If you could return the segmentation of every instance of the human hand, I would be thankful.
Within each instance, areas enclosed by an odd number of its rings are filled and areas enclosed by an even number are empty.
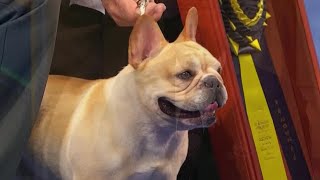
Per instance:
[[[140,15],[140,11],[135,0],[102,0],[103,5],[106,10],[116,23],[117,25],[122,26],[133,26],[137,19]],[[162,15],[166,8],[164,4],[162,3],[155,3],[154,0],[151,0],[146,7],[145,15],[146,14],[152,17],[157,21],[161,18]]]

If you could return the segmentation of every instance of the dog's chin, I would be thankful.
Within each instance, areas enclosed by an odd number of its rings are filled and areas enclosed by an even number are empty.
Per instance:
[[[168,117],[171,120],[175,120],[171,123],[175,123],[176,129],[179,130],[190,130],[196,128],[210,127],[215,121],[216,119],[215,112],[218,107],[217,101],[210,104],[204,109],[202,110],[190,111],[182,109],[174,105],[171,101],[164,97],[160,97],[158,100],[159,110],[160,108],[161,113]]]

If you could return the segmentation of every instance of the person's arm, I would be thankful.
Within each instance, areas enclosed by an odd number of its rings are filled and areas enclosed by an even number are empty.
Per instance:
[[[108,13],[114,20],[119,26],[133,26],[137,19],[140,15],[140,11],[135,0],[102,0],[102,3],[104,7]],[[166,8],[166,6],[162,3],[155,3],[154,0],[149,0],[149,1],[146,7],[145,14],[146,14],[153,17],[157,22],[161,17]]]
[[[103,5],[101,0],[70,0],[70,5],[75,4],[89,8],[94,9],[101,12],[101,13],[105,14],[105,9]]]
[[[140,15],[139,10],[137,7],[137,4],[135,0],[70,0],[70,4],[75,4],[94,9],[103,13],[104,14],[107,12],[119,26],[133,26],[136,20],[139,16]],[[166,8],[166,6],[162,3],[155,3],[154,0],[150,0],[146,8],[146,14],[152,16],[157,22],[161,17]]]

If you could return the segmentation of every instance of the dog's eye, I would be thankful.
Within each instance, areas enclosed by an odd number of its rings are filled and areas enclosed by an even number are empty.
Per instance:
[[[191,78],[192,76],[192,75],[191,71],[185,71],[177,75],[178,78],[183,80],[187,80]]]
[[[222,67],[220,66],[217,70],[217,71],[220,75],[222,72]]]

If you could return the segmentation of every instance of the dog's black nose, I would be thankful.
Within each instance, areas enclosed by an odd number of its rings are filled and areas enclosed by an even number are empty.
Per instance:
[[[209,75],[211,76],[208,76],[203,79],[203,83],[204,87],[212,89],[210,88],[218,88],[220,87],[220,83],[218,79],[216,77]]]

